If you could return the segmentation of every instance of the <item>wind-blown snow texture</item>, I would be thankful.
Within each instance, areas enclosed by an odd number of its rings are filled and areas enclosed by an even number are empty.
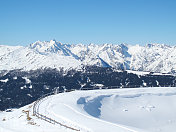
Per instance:
[[[62,66],[64,69],[75,68],[79,68],[83,65],[93,65],[105,67],[111,67],[119,69],[131,70],[146,71],[154,72],[171,73],[175,73],[176,69],[176,46],[169,46],[161,44],[149,44],[145,46],[141,46],[137,45],[133,46],[125,44],[115,45],[111,44],[97,45],[93,44],[87,45],[79,44],[75,45],[63,44],[54,40],[46,41],[42,42],[38,41],[26,47],[18,46],[0,46],[0,70],[9,70],[18,69],[29,70],[33,70],[41,68],[45,68],[47,67],[60,69]]]

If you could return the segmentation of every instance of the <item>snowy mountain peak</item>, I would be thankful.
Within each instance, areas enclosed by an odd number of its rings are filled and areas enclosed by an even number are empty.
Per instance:
[[[37,41],[29,46],[31,49],[34,49],[40,53],[45,53],[43,54],[48,53],[56,53],[62,55],[68,55],[68,54],[65,50],[65,44],[64,46],[61,42],[57,42],[56,40],[49,40],[51,41],[47,41],[41,42],[42,41]]]
[[[121,46],[119,47],[123,47],[128,48],[128,44],[124,43],[123,43],[119,45]]]
[[[49,43],[53,43],[53,44],[57,43],[55,39],[53,39],[49,41],[51,42]]]

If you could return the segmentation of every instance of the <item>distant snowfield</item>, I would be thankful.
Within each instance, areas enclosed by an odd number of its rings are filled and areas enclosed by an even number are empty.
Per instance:
[[[39,108],[39,112],[60,122],[71,127],[76,128],[84,132],[141,132],[145,131],[154,132],[175,132],[176,128],[176,88],[132,88],[130,89],[125,89],[103,90],[80,91],[76,91],[68,93],[62,93],[57,95],[53,95],[46,98],[41,102]],[[26,121],[26,114],[21,111],[24,110],[30,110],[30,114],[32,114],[32,104],[22,108],[14,110],[13,112],[0,112],[0,132],[23,132],[24,130],[27,132],[31,132],[35,131],[40,132],[58,132],[73,131],[58,125],[54,125],[36,118],[36,117],[30,115],[32,119],[31,121]]]

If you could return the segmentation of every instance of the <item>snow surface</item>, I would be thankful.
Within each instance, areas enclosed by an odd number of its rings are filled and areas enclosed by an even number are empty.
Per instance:
[[[32,83],[31,82],[31,80],[26,77],[21,77],[25,80],[26,84]]]
[[[0,45],[0,70],[11,70],[16,69],[29,70],[33,70],[41,68],[55,68],[60,69],[61,67],[65,69],[75,68],[79,68],[83,65],[93,65],[105,67],[109,67],[110,66],[119,69],[139,71],[153,72],[168,73],[172,73],[176,72],[176,46],[169,46],[161,44],[149,44],[145,46],[141,46],[137,45],[133,46],[125,44],[119,44],[121,45],[113,44],[107,44],[99,45],[93,44],[87,45],[79,44],[75,45],[63,44],[54,40],[49,41],[43,41],[45,42],[38,41],[33,43],[26,47],[18,46],[6,46]]]
[[[4,82],[5,83],[9,81],[8,78],[4,80],[0,80],[0,82]]]
[[[148,131],[153,132],[175,132],[176,128],[176,88],[167,87],[169,88],[138,88],[124,89],[102,90],[81,91],[77,91],[55,95],[50,96],[42,100],[39,104],[39,112],[60,122],[64,124],[72,127],[77,128],[84,132],[138,132]],[[70,131],[74,131],[65,128],[58,125],[54,125],[44,121],[32,116],[32,104],[18,109],[13,110],[13,112],[0,112],[0,132],[20,132],[24,131],[31,132],[35,131],[40,132],[46,131],[49,132]],[[29,110],[30,112],[31,121],[26,121],[26,114],[21,110]]]
[[[31,105],[28,105],[19,109],[13,109],[13,112],[0,112],[0,132],[34,132],[68,132],[71,130],[68,130],[65,128],[51,124],[40,119],[32,115],[32,105],[34,104],[29,104]],[[33,118],[29,121],[28,122],[26,113],[23,112],[23,110],[28,111],[29,109],[30,117]]]

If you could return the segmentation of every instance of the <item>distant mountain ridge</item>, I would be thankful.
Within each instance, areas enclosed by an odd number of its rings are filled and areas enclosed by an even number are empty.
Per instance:
[[[113,67],[117,69],[124,70],[148,71],[152,72],[171,73],[176,73],[176,46],[170,46],[162,44],[148,44],[145,46],[121,44],[120,45],[106,44],[101,45],[91,44],[87,45],[79,44],[73,45],[67,44],[63,44],[54,40],[49,41],[43,41],[45,42],[37,41],[25,47],[21,46],[8,46],[0,45],[0,70],[11,70],[15,69],[30,70],[34,70],[42,68],[54,68],[58,69],[62,68],[67,69],[80,69],[83,65],[88,66]]]

